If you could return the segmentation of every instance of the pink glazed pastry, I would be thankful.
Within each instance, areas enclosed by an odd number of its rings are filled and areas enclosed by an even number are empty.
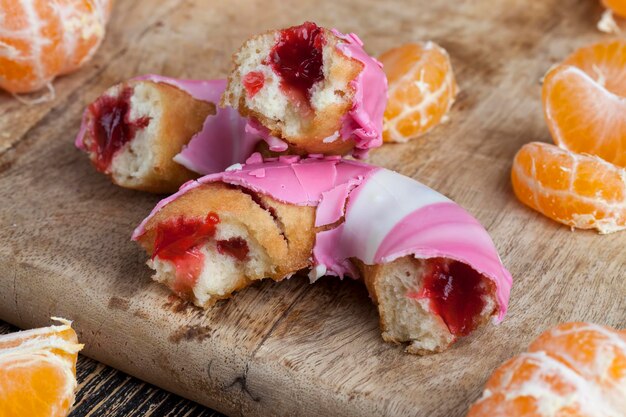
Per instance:
[[[354,34],[345,35],[334,29],[330,30],[318,26],[310,21],[301,25],[265,33],[248,39],[234,56],[234,66],[228,78],[228,85],[222,101],[223,105],[237,108],[243,116],[251,118],[256,129],[277,142],[282,140],[282,149],[277,143],[273,149],[281,151],[289,148],[291,153],[337,155],[351,154],[357,157],[363,157],[368,150],[382,145],[382,121],[387,99],[387,80],[380,63],[365,52],[361,40]]]
[[[218,108],[217,104],[226,86],[226,80],[184,80],[155,75],[144,75],[111,87],[87,107],[84,112],[81,127],[75,143],[78,148],[87,152],[94,167],[99,171],[111,177],[113,182],[123,187],[159,193],[174,192],[185,182],[200,175],[222,171],[233,163],[244,161],[253,151],[260,139],[259,135],[246,128],[247,120],[241,117],[237,111],[231,108]]]
[[[408,343],[408,352],[420,354],[445,350],[459,337],[466,336],[491,319],[501,322],[506,312],[512,281],[485,229],[467,212],[449,199],[416,181],[389,170],[335,157],[312,156],[306,159],[290,156],[262,160],[260,154],[255,154],[243,165],[237,164],[222,172],[188,182],[175,194],[161,201],[132,235],[148,252],[155,279],[200,306],[206,307],[259,279],[270,278],[279,281],[304,268],[309,268],[311,282],[324,275],[347,276],[363,279],[379,311],[383,338],[389,342]]]

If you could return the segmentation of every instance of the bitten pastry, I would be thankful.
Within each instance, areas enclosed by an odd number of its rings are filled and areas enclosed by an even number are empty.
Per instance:
[[[86,108],[75,145],[87,152],[95,168],[111,177],[113,182],[123,187],[159,193],[175,192],[183,183],[202,174],[215,173],[223,170],[231,164],[245,160],[253,151],[260,137],[246,130],[246,121],[233,109],[216,107],[226,86],[226,80],[182,80],[154,75],[145,75],[111,87]]]
[[[344,35],[336,30],[328,30],[309,21],[301,25],[265,33],[249,39],[234,56],[234,66],[228,78],[228,85],[222,100],[222,105],[236,107],[242,115],[253,118],[253,123],[270,141],[272,150],[283,151],[288,147],[294,153],[351,154],[362,157],[367,150],[382,145],[382,119],[387,99],[387,81],[381,64],[364,51],[360,39],[354,34]]]
[[[257,280],[268,277],[279,281],[304,268],[311,268],[311,281],[323,275],[362,277],[379,311],[384,340],[395,343],[408,342],[411,354],[442,351],[460,336],[467,335],[491,318],[501,321],[506,311],[512,279],[502,264],[488,234],[472,216],[450,200],[418,182],[388,170],[336,157],[312,157],[304,159],[291,155],[263,160],[259,154],[254,154],[245,165],[237,165],[222,173],[209,175],[185,184],[179,192],[160,202],[132,235],[152,257],[148,263],[155,271],[154,278],[200,306],[206,307]]]
[[[626,332],[590,323],[573,322],[562,324],[543,333],[530,345],[529,349],[506,362],[495,371],[487,383],[482,396],[470,409],[468,417],[626,417]]]

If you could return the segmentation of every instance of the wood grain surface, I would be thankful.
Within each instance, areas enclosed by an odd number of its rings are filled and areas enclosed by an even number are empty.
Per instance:
[[[102,416],[111,417],[223,417],[222,415],[190,401],[152,386],[79,354],[77,366],[78,389],[75,403],[68,417],[98,417]],[[15,327],[0,321],[0,335],[17,331]]]
[[[433,417],[463,416],[493,368],[523,348],[544,329],[562,321],[585,320],[626,328],[626,233],[600,236],[592,232],[571,231],[522,206],[511,193],[509,174],[513,155],[525,142],[550,139],[540,107],[540,79],[548,68],[578,46],[606,37],[594,28],[602,10],[594,0],[477,0],[458,2],[443,0],[301,0],[295,3],[276,0],[117,1],[103,48],[83,70],[55,81],[56,99],[40,106],[25,106],[3,94],[0,100],[0,318],[23,328],[47,324],[52,314],[72,319],[85,347],[84,354],[151,383],[233,416],[287,415],[379,416],[419,415]],[[448,49],[462,90],[448,122],[424,138],[405,145],[387,145],[373,152],[369,161],[414,177],[452,198],[472,212],[488,229],[514,279],[509,315],[500,326],[490,326],[441,354],[425,357],[409,356],[399,347],[381,342],[376,313],[361,283],[325,278],[311,286],[303,276],[280,283],[262,282],[205,312],[173,300],[165,289],[151,281],[144,253],[128,238],[159,197],[117,188],[92,169],[86,157],[72,146],[83,107],[107,87],[131,76],[150,72],[179,77],[211,78],[225,76],[232,51],[253,33],[299,23],[305,19],[359,34],[373,55],[403,42],[431,39]]]

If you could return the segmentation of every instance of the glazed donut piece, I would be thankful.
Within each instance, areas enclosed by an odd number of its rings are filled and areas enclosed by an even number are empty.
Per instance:
[[[169,84],[134,80],[113,86],[89,105],[85,112],[83,127],[75,144],[87,152],[94,167],[99,171],[111,177],[113,182],[123,187],[160,193],[175,191],[182,184],[198,175],[172,160],[189,141],[196,132],[200,131],[207,116],[217,113],[215,104],[195,99],[185,92]]]
[[[146,223],[142,233],[137,239],[151,257],[147,264],[155,270],[154,279],[169,286],[176,293],[202,307],[206,307],[257,280],[268,278],[280,280],[309,265],[314,238],[313,228],[314,210],[309,207],[296,207],[279,202],[267,196],[258,196],[243,189],[219,183],[209,183],[193,188],[162,209]]]
[[[222,105],[237,108],[241,114],[254,120],[254,124],[268,137],[285,141],[284,148],[274,142],[272,151],[284,151],[289,147],[292,153],[351,154],[362,156],[368,149],[382,145],[382,117],[386,103],[387,82],[380,63],[365,53],[358,37],[354,34],[344,35],[335,30],[323,29],[310,21],[304,24],[255,36],[246,42],[234,56],[234,67],[228,78],[228,86],[222,99]]]
[[[202,219],[214,213],[222,223],[243,225],[235,234],[220,236],[218,241],[234,237],[247,248],[259,248],[264,255],[261,267],[249,274],[245,256],[238,274],[243,278],[221,289],[211,298],[224,298],[251,281],[267,277],[280,280],[306,267],[312,268],[309,276],[313,282],[322,275],[362,277],[372,298],[378,307],[383,337],[387,342],[408,343],[408,352],[419,354],[442,351],[458,338],[469,334],[491,319],[501,320],[506,311],[512,278],[503,266],[488,234],[472,216],[448,199],[416,181],[388,170],[336,157],[300,159],[294,156],[263,159],[256,153],[243,165],[235,166],[225,172],[206,176],[185,185],[174,195],[162,201],[135,231],[133,238],[144,246],[154,259],[164,258],[155,251],[159,227],[168,241],[188,242],[177,251],[187,256],[196,252],[196,239],[190,231],[178,235],[162,225],[174,224],[184,215]],[[192,280],[193,298],[198,305],[207,305],[205,298],[199,297],[197,288],[206,288]],[[169,263],[173,275],[186,271],[173,261]],[[215,257],[221,250],[216,246],[208,249]],[[207,234],[212,239],[216,232],[211,229]],[[195,276],[205,276],[204,269]]]
[[[87,152],[96,169],[110,176],[115,183],[123,187],[158,193],[174,193],[184,182],[199,176],[222,171],[234,163],[243,161],[250,155],[261,140],[259,136],[246,130],[247,121],[234,109],[216,107],[226,86],[226,80],[186,80],[154,75],[144,75],[111,87],[86,108],[81,127],[75,143],[78,148]]]

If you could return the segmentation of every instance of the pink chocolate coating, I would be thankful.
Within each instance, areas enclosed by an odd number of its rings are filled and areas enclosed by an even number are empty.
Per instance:
[[[227,83],[226,79],[208,80],[198,80],[178,79],[157,75],[149,74],[133,78],[131,81],[148,81],[167,84],[186,92],[195,99],[216,104],[216,114],[208,116],[204,122],[202,130],[196,133],[189,142],[173,159],[178,163],[193,171],[204,175],[221,171],[234,163],[243,161],[253,152],[256,145],[262,139],[258,132],[247,129],[247,119],[242,117],[235,109],[229,107],[223,108],[218,106],[221,96],[225,89]],[[84,136],[89,126],[89,120],[87,110],[85,110],[79,132],[76,138],[75,145],[80,149],[84,150]]]
[[[248,134],[253,135],[260,138],[267,143],[270,150],[276,152],[285,152],[288,148],[288,143],[275,136],[272,136],[268,128],[262,125],[261,123],[254,119],[248,119],[248,121],[245,129]],[[243,161],[245,159],[241,159],[239,162]]]
[[[389,170],[339,158],[315,156],[304,159],[294,156],[267,159],[263,161],[259,154],[253,154],[244,165],[236,165],[224,172],[206,176],[183,185],[177,193],[161,201],[132,234],[135,240],[143,234],[146,222],[166,205],[188,191],[204,183],[221,182],[236,185],[290,204],[316,207],[316,226],[330,225],[344,217],[344,222],[332,229],[318,233],[313,252],[314,270],[332,275],[357,277],[358,273],[349,259],[356,258],[370,265],[390,262],[403,256],[410,255],[420,258],[445,257],[465,263],[493,281],[495,285],[498,305],[498,320],[502,319],[506,313],[512,281],[511,275],[503,266],[493,243],[485,229],[465,210],[444,196],[416,181]]]
[[[363,69],[357,77],[351,84],[355,92],[352,107],[342,120],[341,134],[342,140],[354,139],[355,143],[354,156],[360,158],[365,157],[368,150],[382,145],[383,117],[387,102],[387,79],[380,62],[366,53],[363,47],[363,43],[355,33],[344,35],[336,29],[332,29],[332,33],[344,41],[337,44],[337,49],[346,56],[358,60],[363,64]]]

